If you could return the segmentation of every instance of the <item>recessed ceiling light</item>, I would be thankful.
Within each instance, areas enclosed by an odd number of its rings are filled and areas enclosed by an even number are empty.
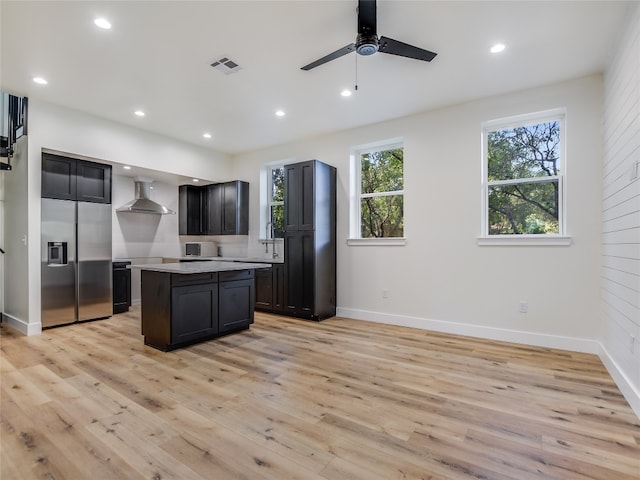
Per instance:
[[[503,51],[506,47],[505,45],[501,43],[497,43],[490,48],[490,52],[493,53],[499,53]]]
[[[111,23],[107,20],[103,18],[96,18],[94,21],[95,25],[103,29],[111,29]]]
[[[41,77],[35,77],[34,76],[33,81],[38,84],[44,85],[48,84],[48,81],[45,79]]]
[[[192,179],[194,183],[195,181],[196,183],[199,182],[199,179],[195,178]]]
[[[144,117],[145,116],[145,112],[140,110],[138,110],[134,112],[135,115],[140,117]]]
[[[282,110],[277,110],[275,113],[276,116],[281,117],[285,116],[285,112]]]
[[[348,89],[344,89],[341,93],[341,96],[346,97],[348,97],[352,95],[352,91]]]
[[[133,167],[126,165],[125,166],[124,164],[123,169],[128,170],[129,170]]]
[[[208,139],[212,138],[212,135],[209,133],[205,133],[201,136],[203,136],[203,138]]]

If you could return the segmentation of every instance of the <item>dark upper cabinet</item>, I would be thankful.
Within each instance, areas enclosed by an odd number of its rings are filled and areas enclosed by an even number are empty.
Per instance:
[[[205,228],[206,233],[210,235],[222,235],[223,195],[223,184],[213,184],[205,187],[206,191],[206,199]]]
[[[249,213],[249,183],[240,181],[233,181],[201,187],[190,185],[180,186],[179,205],[179,230],[181,235],[248,235]]]
[[[227,182],[222,184],[222,197],[221,234],[226,235],[248,235],[248,229],[249,217],[248,213],[249,203],[249,183],[240,181]]]
[[[98,203],[111,203],[111,166],[82,160],[78,160],[76,168],[76,200],[83,201]]]
[[[76,160],[51,154],[42,153],[42,169],[41,196],[44,198],[53,198],[67,200],[76,200]]]
[[[203,216],[204,198],[204,191],[200,186],[186,185],[179,186],[179,235],[200,235],[204,234]]]
[[[316,204],[315,189],[315,183],[316,161],[309,161],[285,166],[285,230],[310,230],[314,229],[315,223],[315,208]]]
[[[42,171],[41,194],[42,198],[49,198],[84,201],[98,203],[111,203],[111,166],[103,164],[70,158],[47,153],[42,153]]]
[[[316,160],[312,160],[285,166],[285,262],[283,268],[284,313],[318,320],[335,315],[336,297],[336,168]]]

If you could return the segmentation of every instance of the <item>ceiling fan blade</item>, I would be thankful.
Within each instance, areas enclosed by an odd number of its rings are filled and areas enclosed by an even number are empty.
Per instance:
[[[376,0],[359,0],[357,12],[358,20],[358,34],[363,35],[376,35],[377,27],[377,23]]]
[[[338,58],[354,51],[355,51],[355,45],[356,44],[352,43],[311,63],[300,68],[307,71],[330,61]]]
[[[379,52],[425,61],[430,62],[438,54],[433,52],[426,50],[383,36],[379,40]]]

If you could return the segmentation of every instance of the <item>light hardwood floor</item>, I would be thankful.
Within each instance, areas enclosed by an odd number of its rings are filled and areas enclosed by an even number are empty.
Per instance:
[[[0,332],[1,351],[1,478],[5,480],[33,479],[311,479],[546,479],[640,479],[640,423],[596,356],[475,339],[337,318],[318,323],[258,313],[251,330],[165,354],[142,345],[138,308],[110,319],[47,330],[41,336],[24,337],[3,326]]]

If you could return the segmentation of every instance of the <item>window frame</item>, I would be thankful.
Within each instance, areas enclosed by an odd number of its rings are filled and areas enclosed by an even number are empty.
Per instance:
[[[282,237],[274,237],[273,234],[274,230],[271,224],[271,228],[267,229],[267,225],[272,221],[272,206],[282,206],[284,209],[284,185],[283,188],[283,199],[280,201],[273,201],[273,170],[280,169],[284,171],[284,163],[279,164],[272,164],[267,166],[267,184],[266,221],[264,227],[267,234],[266,239],[280,239],[284,238],[284,232]]]
[[[361,202],[363,198],[386,196],[401,195],[403,203],[406,209],[406,199],[405,189],[392,191],[368,193],[363,194],[361,190],[362,172],[361,157],[365,154],[378,151],[402,148],[403,152],[403,164],[402,179],[404,188],[406,179],[404,158],[405,148],[403,137],[385,140],[352,147],[350,154],[350,216],[349,237],[346,244],[353,246],[362,245],[389,245],[394,246],[406,244],[406,210],[403,219],[403,237],[380,237],[364,238],[360,235],[362,231],[361,218]]]
[[[565,246],[571,244],[571,237],[567,235],[566,222],[566,206],[567,150],[566,140],[567,118],[565,107],[548,110],[483,122],[481,136],[482,151],[481,186],[481,233],[477,240],[479,245],[520,245],[524,246],[545,245],[558,245]],[[559,140],[560,170],[558,174],[553,176],[524,178],[492,181],[488,181],[488,133],[495,131],[555,121],[560,121]],[[489,192],[491,187],[505,185],[557,182],[558,186],[558,233],[550,234],[504,234],[498,235],[489,233]]]
[[[260,192],[259,199],[260,207],[259,231],[257,235],[257,241],[262,244],[267,240],[270,244],[272,240],[278,242],[284,241],[282,237],[276,237],[274,240],[271,235],[271,230],[267,224],[271,221],[272,187],[272,169],[277,168],[284,168],[284,166],[291,163],[295,163],[295,159],[291,158],[287,158],[265,163],[260,167],[259,186]]]

